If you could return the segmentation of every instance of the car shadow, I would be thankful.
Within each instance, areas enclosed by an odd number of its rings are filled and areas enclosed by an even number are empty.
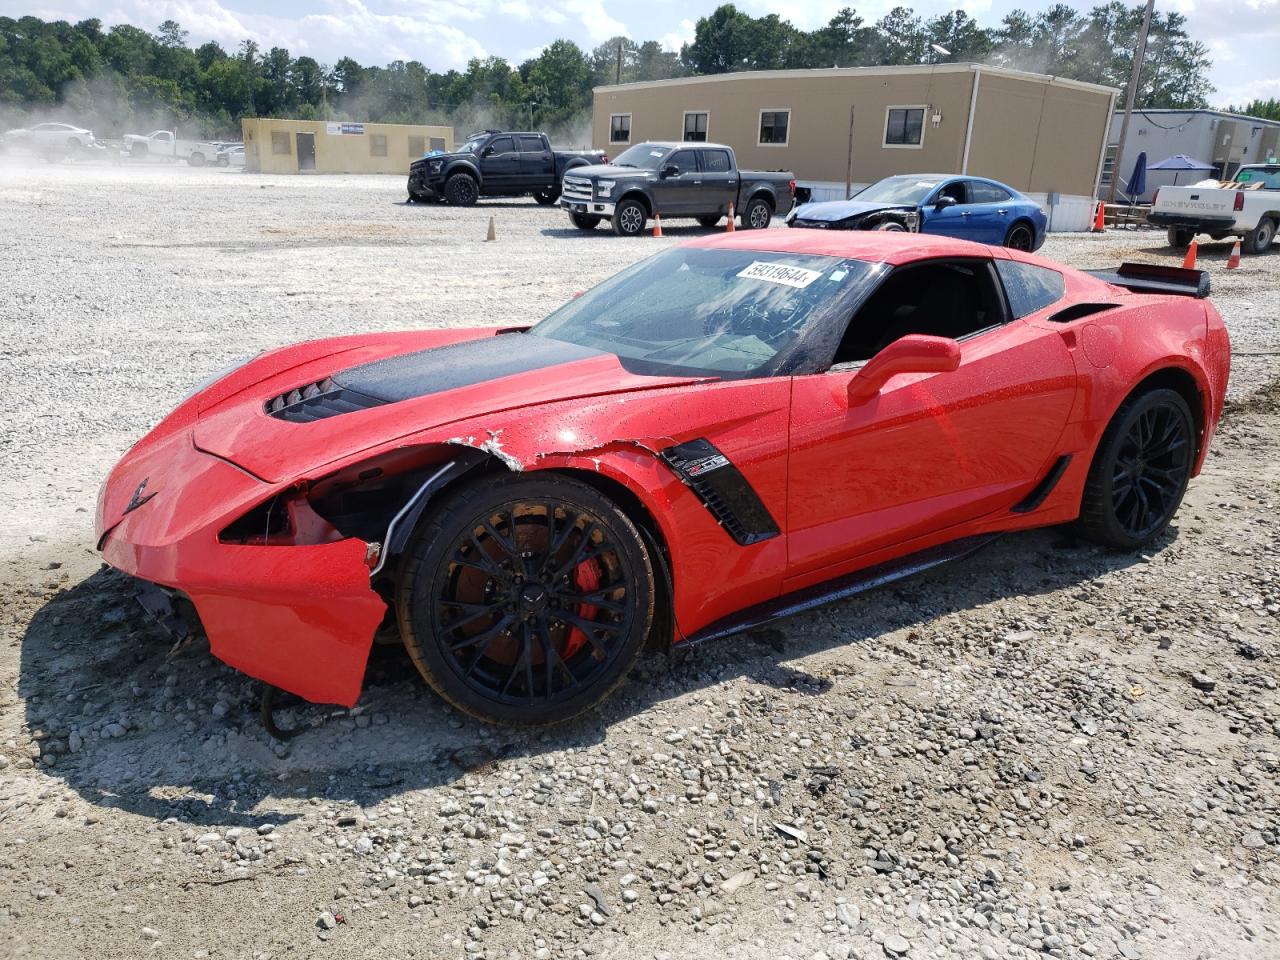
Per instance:
[[[407,198],[397,201],[392,201],[391,205],[403,207],[424,208],[442,208],[454,211],[469,209],[473,210],[498,209],[515,209],[542,210],[555,211],[555,207],[551,205],[539,205],[531,198],[523,200],[507,200],[503,201],[482,199],[470,207],[454,207],[446,203],[429,201],[419,202],[410,202]]]
[[[44,752],[34,762],[92,804],[195,825],[255,827],[294,818],[286,809],[306,800],[371,805],[407,791],[442,786],[508,758],[566,754],[607,739],[620,722],[695,691],[744,677],[767,703],[772,688],[820,698],[832,684],[795,661],[849,644],[877,642],[887,634],[920,626],[937,617],[1001,600],[1060,590],[1139,562],[1143,557],[1081,544],[1057,529],[1009,535],[963,560],[737,637],[648,657],[600,709],[566,725],[532,730],[485,725],[456,713],[425,686],[399,645],[374,647],[361,700],[353,710],[282,700],[274,717],[281,727],[303,727],[303,733],[285,744],[268,737],[258,710],[260,685],[214,660],[202,635],[176,643],[137,606],[129,578],[106,568],[54,596],[35,613],[22,639],[19,685],[28,727]],[[1172,528],[1154,551],[1177,536]]]
[[[566,238],[581,237],[590,238],[594,236],[614,236],[608,223],[603,220],[597,228],[590,230],[583,230],[570,226],[560,228],[548,227],[541,230],[541,234],[548,237]],[[670,225],[664,222],[662,227],[663,237],[682,239],[704,236],[724,231],[724,226],[705,228],[698,225]],[[652,237],[653,222],[649,221],[646,225],[644,234],[631,240]]]

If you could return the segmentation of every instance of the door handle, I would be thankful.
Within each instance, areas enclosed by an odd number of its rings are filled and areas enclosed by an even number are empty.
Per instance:
[[[967,217],[971,214],[970,213],[969,211],[961,211],[960,214],[963,217]]]
[[[998,209],[997,212],[1000,215],[1007,215],[1008,212],[1007,209]]]
[[[700,185],[703,182],[700,180],[693,180],[692,183]]]

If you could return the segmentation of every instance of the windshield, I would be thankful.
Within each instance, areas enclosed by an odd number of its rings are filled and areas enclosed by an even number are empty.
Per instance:
[[[671,148],[654,144],[638,144],[627,149],[614,160],[612,165],[626,167],[632,167],[643,169],[656,170],[663,159],[671,152]]]
[[[919,204],[941,183],[943,179],[907,175],[889,177],[867,187],[853,196],[858,200],[885,203],[910,204]]]
[[[1237,183],[1246,184],[1260,183],[1262,189],[1271,190],[1280,190],[1280,166],[1274,167],[1246,167],[1239,170],[1235,178]]]
[[[850,297],[859,294],[876,265],[837,257],[745,250],[690,248],[671,249],[641,262],[566,304],[528,331],[532,334],[614,353],[633,371],[645,373],[708,374],[727,376],[767,375],[774,372],[807,330],[834,310],[850,309]]]
[[[461,152],[466,152],[477,153],[488,138],[488,134],[482,134],[469,139],[461,148]]]

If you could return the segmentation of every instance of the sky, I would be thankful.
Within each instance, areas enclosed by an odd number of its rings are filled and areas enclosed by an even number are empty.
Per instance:
[[[588,50],[615,35],[626,35],[637,41],[655,39],[671,50],[692,39],[696,19],[711,12],[721,0],[270,0],[0,0],[0,15],[72,20],[96,17],[108,25],[128,23],[151,30],[169,18],[187,28],[194,46],[213,39],[230,50],[249,37],[263,47],[284,46],[295,56],[306,54],[330,65],[345,54],[368,66],[398,59],[421,61],[434,70],[463,69],[471,57],[500,56],[515,64],[533,56],[554,39],[567,37]],[[1280,96],[1280,0],[1157,0],[1158,11],[1178,11],[1188,18],[1190,36],[1208,44],[1214,64],[1210,78],[1217,90],[1209,99],[1215,106]],[[891,0],[789,0],[785,4],[756,0],[737,0],[738,7],[756,16],[775,12],[804,30],[824,25],[841,6],[852,6],[870,23],[901,2],[926,18],[959,6],[986,26],[994,26],[1013,7],[1035,11],[1049,6],[1052,0]],[[1098,0],[1077,4],[1083,10]]]

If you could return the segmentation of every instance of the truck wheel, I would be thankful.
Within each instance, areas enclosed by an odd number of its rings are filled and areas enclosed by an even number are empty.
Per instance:
[[[1194,236],[1194,231],[1185,228],[1169,227],[1167,233],[1168,244],[1175,249],[1184,249],[1188,248]]]
[[[634,199],[626,199],[616,206],[612,222],[612,229],[617,236],[632,237],[641,235],[644,231],[647,219],[647,214],[642,204]]]
[[[470,176],[464,173],[457,173],[448,178],[445,187],[445,195],[449,204],[456,206],[473,206],[477,201],[479,193],[476,181]]]
[[[534,198],[539,205],[548,206],[553,204],[559,199],[560,193],[560,189],[552,187],[538,191],[533,194]]]
[[[599,224],[602,219],[598,216],[588,215],[584,214],[572,213],[569,217],[576,228],[586,231],[594,230]]]
[[[1259,254],[1268,252],[1276,236],[1276,225],[1274,221],[1264,217],[1259,222],[1257,226],[1246,234],[1242,240],[1242,252],[1249,254]]]
[[[190,166],[197,167],[203,166],[205,164],[206,160],[203,153],[197,151],[192,153],[188,156],[187,161]]]
[[[562,722],[593,708],[621,683],[640,656],[654,622],[657,590],[653,563],[639,530],[618,505],[587,484],[548,472],[544,476],[504,473],[492,475],[443,499],[421,524],[403,557],[396,588],[397,619],[406,648],[426,682],[457,709],[486,721],[522,725]]]
[[[744,229],[763,229],[769,227],[772,217],[772,209],[768,201],[761,197],[756,197],[749,201],[741,216],[742,225]]]
[[[1026,252],[1031,252],[1034,246],[1034,233],[1030,225],[1024,222],[1018,222],[1011,226],[1004,240],[1004,247]]]
[[[699,225],[706,229],[714,228],[720,221],[721,217],[719,214],[714,216],[704,216],[696,218]]]

